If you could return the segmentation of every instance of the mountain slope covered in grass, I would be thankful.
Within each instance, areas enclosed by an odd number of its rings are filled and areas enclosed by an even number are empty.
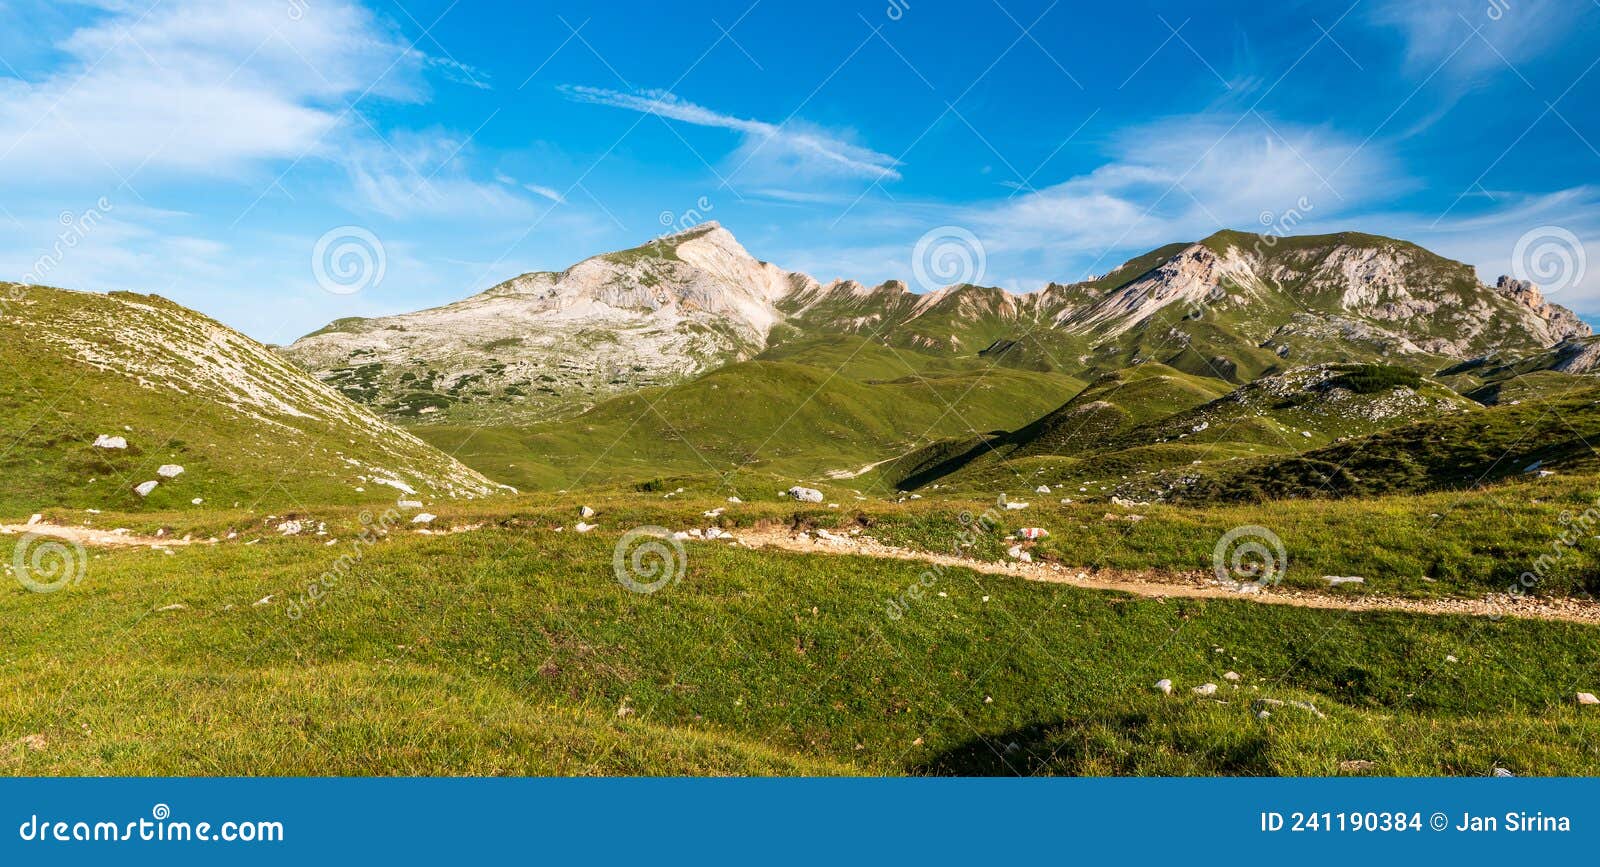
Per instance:
[[[574,418],[526,426],[432,426],[415,428],[415,433],[490,475],[519,487],[561,488],[615,482],[641,482],[665,476],[750,469],[792,480],[846,475],[939,438],[1016,425],[1082,387],[1079,381],[1057,374],[1011,369],[974,361],[960,362],[877,345],[858,338],[840,338],[725,367],[682,384],[615,397]]]
[[[342,397],[272,350],[193,311],[159,297],[121,293],[106,295],[7,285],[8,300],[0,311],[0,411],[0,510],[13,516],[49,506],[113,509],[241,506],[394,501],[404,490],[424,499],[483,496],[498,490],[492,481]],[[157,483],[144,497],[134,489],[146,481]]]

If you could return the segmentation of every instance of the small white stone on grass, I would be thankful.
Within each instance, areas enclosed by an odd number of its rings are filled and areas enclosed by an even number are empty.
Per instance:
[[[1206,696],[1214,694],[1218,688],[1216,684],[1208,682],[1199,686],[1192,688],[1192,692],[1197,695]]]
[[[141,483],[134,488],[135,492],[142,497],[146,497],[160,484],[154,480],[149,480]]]
[[[171,479],[176,477],[184,472],[184,466],[173,464],[167,464],[159,466],[157,470],[157,475],[163,478]]]
[[[127,449],[127,442],[125,438],[121,436],[111,436],[99,434],[93,444],[94,447],[108,449]]]
[[[1579,705],[1595,705],[1600,704],[1600,699],[1594,693],[1584,692],[1580,692],[1575,696]]]
[[[1170,695],[1173,689],[1173,681],[1165,678],[1157,681],[1154,685],[1155,689],[1165,694]]]
[[[415,524],[422,523],[428,523],[436,519],[436,515],[426,512],[422,512],[413,517],[411,522]]]
[[[598,524],[588,524],[581,521],[574,525],[574,529],[579,533],[587,533],[597,528]]]
[[[1223,675],[1224,679],[1231,681],[1239,681],[1241,677],[1237,672],[1229,671]]]

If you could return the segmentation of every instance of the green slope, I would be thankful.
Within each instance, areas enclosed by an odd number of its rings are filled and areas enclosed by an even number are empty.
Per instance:
[[[1338,774],[1340,761],[1373,760],[1376,773],[1486,775],[1497,765],[1523,776],[1600,773],[1600,718],[1573,704],[1572,690],[1592,686],[1600,629],[1575,624],[1303,609],[1230,601],[1140,599],[951,569],[935,574],[933,586],[891,618],[885,609],[927,578],[925,564],[863,558],[807,556],[690,542],[679,580],[648,596],[626,591],[611,573],[617,531],[632,520],[602,507],[602,531],[584,535],[507,522],[519,511],[480,514],[484,530],[450,535],[400,534],[367,550],[359,574],[292,619],[286,608],[343,553],[308,538],[98,556],[81,584],[54,594],[0,591],[9,663],[0,670],[0,714],[5,744],[37,733],[48,747],[0,753],[0,774],[836,774]],[[1250,707],[1255,698],[1312,702],[1325,719],[1282,707],[1263,720]],[[1189,693],[1204,682],[1220,684],[1217,701]],[[1163,677],[1177,685],[1169,697],[1152,688]],[[699,502],[677,519],[698,520]],[[1209,552],[1210,535],[1189,544]]]
[[[255,504],[268,509],[307,503],[393,502],[400,490],[377,482],[386,479],[413,488],[424,498],[485,495],[496,490],[490,481],[408,434],[382,422],[261,345],[201,315],[156,296],[81,293],[38,287],[3,287],[13,294],[0,313],[0,450],[0,514],[12,517],[50,506],[124,510],[186,508],[197,498],[214,507]],[[127,448],[96,448],[99,436],[123,438]],[[181,465],[183,473],[169,480],[156,474],[160,465]],[[146,498],[133,488],[146,480],[160,483]]]
[[[1199,479],[1173,493],[1181,501],[1233,500],[1251,501],[1295,497],[1350,497],[1466,488],[1541,472],[1592,474],[1600,465],[1600,455],[1590,444],[1600,442],[1600,386],[1588,385],[1557,396],[1531,399],[1419,422],[1312,450],[1303,454],[1257,462]]]
[[[763,359],[727,366],[676,387],[644,391],[610,400],[573,419],[519,428],[419,427],[417,434],[491,476],[519,487],[554,488],[648,479],[684,473],[727,472],[742,466],[794,478],[812,478],[888,459],[935,439],[1019,425],[1082,387],[1080,382],[1060,375],[1018,370],[971,358],[959,362],[888,348],[853,337],[780,350]]]

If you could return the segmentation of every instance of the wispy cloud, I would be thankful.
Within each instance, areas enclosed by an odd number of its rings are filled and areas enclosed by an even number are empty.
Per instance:
[[[1371,7],[1367,18],[1374,24],[1398,30],[1404,38],[1406,67],[1423,75],[1437,68],[1448,77],[1466,77],[1533,58],[1562,36],[1563,31],[1578,32],[1574,18],[1596,11],[1550,0],[1385,0]]]
[[[699,126],[736,131],[745,137],[744,143],[731,159],[736,171],[780,165],[788,171],[824,177],[837,176],[898,181],[900,163],[892,157],[849,142],[837,135],[806,126],[792,119],[781,125],[727,114],[681,99],[666,91],[645,91],[630,93],[584,86],[563,86],[560,91],[575,101],[644,113]]]
[[[295,159],[315,150],[340,123],[346,101],[366,92],[403,99],[415,96],[409,53],[358,4],[329,0],[297,22],[288,18],[282,6],[235,0],[180,2],[143,10],[118,10],[74,31],[57,46],[65,59],[50,73],[32,80],[0,79],[0,157],[9,170],[35,177],[110,175],[120,180],[137,172],[230,173],[262,160]]]
[[[1222,227],[1262,229],[1293,209],[1307,222],[1325,222],[1400,186],[1388,156],[1376,145],[1366,146],[1330,130],[1293,125],[1253,115],[1237,123],[1223,117],[1204,115],[1169,120],[1132,129],[1117,138],[1107,162],[1092,171],[1037,191],[972,208],[966,218],[999,249],[1067,248],[1108,252],[1202,237]]]

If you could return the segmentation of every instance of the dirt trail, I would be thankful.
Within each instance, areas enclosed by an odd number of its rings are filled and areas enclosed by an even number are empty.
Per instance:
[[[1161,598],[1240,599],[1256,603],[1351,611],[1398,611],[1436,615],[1503,616],[1600,625],[1600,603],[1494,594],[1477,599],[1437,599],[1417,600],[1377,595],[1352,596],[1276,587],[1246,593],[1218,584],[1210,573],[1187,573],[1155,570],[1137,571],[1099,569],[1093,572],[1050,563],[997,562],[917,551],[885,545],[865,536],[842,536],[830,533],[831,538],[795,534],[783,528],[736,530],[734,534],[742,544],[810,554],[856,555],[921,562],[939,566],[964,568],[983,573]]]
[[[30,524],[0,524],[0,536],[31,534],[59,539],[90,547],[179,547],[191,544],[189,540],[149,536],[85,527],[77,527],[44,523]]]

